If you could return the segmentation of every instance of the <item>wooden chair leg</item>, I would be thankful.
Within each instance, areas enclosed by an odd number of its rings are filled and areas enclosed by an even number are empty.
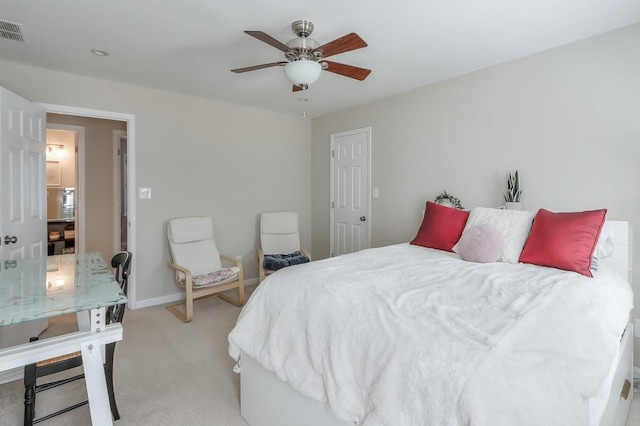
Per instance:
[[[240,285],[238,289],[239,293],[239,299],[241,306],[244,305],[245,300],[245,296],[244,285]]]
[[[234,299],[222,293],[218,293],[217,296],[218,297],[223,300],[233,305],[238,307],[242,307],[244,305],[245,299],[244,288],[243,284],[238,285],[239,296],[238,300],[234,300]]]
[[[179,304],[167,306],[166,309],[170,312],[177,318],[181,321],[183,322],[187,322],[186,317],[184,313],[177,309],[177,306],[181,306],[185,305],[183,303],[179,303]]]
[[[114,420],[119,420],[120,418],[114,393],[113,372],[113,367],[115,347],[115,343],[111,343],[106,345],[106,358],[104,368],[110,406],[112,414]]]
[[[25,393],[24,396],[24,426],[32,426],[35,415],[35,402],[36,394],[35,390],[36,382],[36,364],[31,364],[26,366],[25,365],[24,378]]]
[[[193,306],[194,302],[192,297],[188,297],[185,301],[186,306],[185,309],[185,322],[191,322],[193,317]]]

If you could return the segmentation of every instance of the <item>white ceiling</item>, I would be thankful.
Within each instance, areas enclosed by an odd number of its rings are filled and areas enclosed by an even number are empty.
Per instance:
[[[249,106],[314,117],[371,101],[598,34],[640,21],[640,0],[326,0],[309,3],[291,0],[268,1],[264,0],[120,0],[98,1],[76,0],[0,0],[0,19],[22,24],[27,43],[0,39],[0,59],[209,98]],[[237,75],[229,69],[284,60],[282,52],[245,34],[243,30],[260,30],[283,42],[295,37],[289,26],[296,19],[309,19],[315,24],[314,39],[323,44],[350,32],[356,32],[368,43],[368,47],[334,56],[330,60],[372,69],[370,76],[362,82],[326,72],[305,92],[292,93],[290,85],[279,66]],[[89,53],[92,48],[109,52],[110,56],[102,58]],[[299,102],[300,97],[307,97],[309,102]]]

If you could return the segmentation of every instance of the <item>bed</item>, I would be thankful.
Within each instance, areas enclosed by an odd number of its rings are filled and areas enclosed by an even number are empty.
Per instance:
[[[229,338],[229,354],[237,361],[236,370],[241,373],[241,413],[251,426],[286,425],[477,425],[625,425],[631,401],[633,330],[628,318],[632,305],[629,223],[608,220],[603,227],[615,247],[611,256],[600,260],[593,278],[553,268],[527,264],[498,262],[485,264],[464,261],[459,254],[408,244],[386,246],[284,269],[266,279],[251,296]]]

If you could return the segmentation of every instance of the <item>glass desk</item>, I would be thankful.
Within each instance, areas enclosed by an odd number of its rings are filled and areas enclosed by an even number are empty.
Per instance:
[[[84,370],[91,417],[93,425],[112,425],[112,421],[103,366],[103,352],[105,344],[122,340],[122,324],[105,325],[105,307],[124,303],[128,300],[120,288],[107,264],[99,253],[85,253],[53,256],[24,260],[0,261],[0,327],[6,326],[73,313],[77,314],[79,331],[30,343],[26,343],[0,349],[0,372],[20,367],[46,359],[78,351],[82,352]]]

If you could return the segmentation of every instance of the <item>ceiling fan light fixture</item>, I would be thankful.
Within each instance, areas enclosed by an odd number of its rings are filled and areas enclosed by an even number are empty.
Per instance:
[[[285,65],[284,72],[286,76],[292,84],[305,88],[318,80],[322,70],[322,66],[317,62],[304,59],[290,62]]]

